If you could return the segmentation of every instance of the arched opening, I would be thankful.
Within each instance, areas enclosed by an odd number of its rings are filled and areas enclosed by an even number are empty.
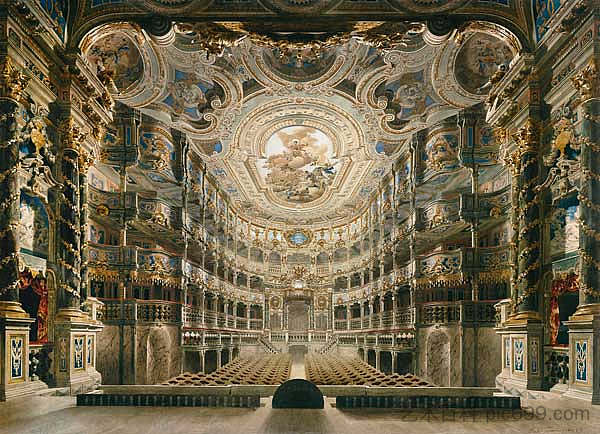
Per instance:
[[[376,353],[374,349],[368,349],[367,352],[367,362],[370,366],[375,367],[376,367]]]
[[[184,372],[197,373],[202,370],[201,353],[198,351],[184,351],[184,364],[183,368]]]
[[[225,349],[224,348],[221,352],[221,368],[230,362],[229,357],[230,355],[229,350]]]
[[[217,370],[218,362],[217,363],[218,357],[218,352],[215,350],[208,350],[205,354],[205,374],[209,374]]]
[[[387,351],[381,351],[380,354],[380,371],[381,371],[386,374],[389,374],[393,373],[392,359],[392,355],[391,352]]]
[[[412,362],[413,364],[413,354],[411,353],[402,352],[397,354],[396,359],[396,365],[394,369],[394,373],[395,372],[402,375],[410,373],[413,373]]]

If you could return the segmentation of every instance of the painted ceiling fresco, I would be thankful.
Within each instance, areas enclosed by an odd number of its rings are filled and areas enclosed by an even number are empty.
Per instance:
[[[297,226],[338,224],[352,219],[368,206],[383,179],[390,173],[393,163],[408,155],[410,139],[415,132],[438,124],[445,119],[452,119],[460,110],[482,102],[493,75],[509,67],[516,50],[506,34],[465,29],[461,35],[433,45],[425,41],[419,31],[410,32],[404,43],[393,49],[378,50],[352,38],[337,47],[314,53],[281,51],[245,40],[225,49],[222,56],[208,54],[200,48],[193,32],[175,27],[171,39],[157,41],[138,28],[122,25],[101,28],[83,42],[84,52],[92,65],[107,71],[114,83],[114,98],[156,120],[162,130],[172,127],[186,133],[194,154],[200,157],[223,191],[227,192],[231,205],[254,222],[278,223]],[[171,142],[166,135],[148,131],[142,135],[141,165],[146,165],[146,177],[158,188],[170,185],[173,175],[170,169]],[[458,136],[455,130],[445,130],[432,136],[420,158],[432,171],[429,178],[458,168]]]
[[[312,127],[299,125],[286,127],[277,131],[266,141],[263,157],[258,160],[259,164],[258,170],[263,180],[276,195],[282,200],[289,203],[306,203],[311,202],[321,197],[330,186],[336,175],[337,166],[339,162],[334,155],[334,149],[331,139],[321,131]]]

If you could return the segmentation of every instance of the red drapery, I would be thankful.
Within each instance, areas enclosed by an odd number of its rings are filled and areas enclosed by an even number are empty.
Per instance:
[[[31,271],[26,268],[20,275],[19,286],[21,290],[31,290],[40,297],[36,320],[37,324],[37,338],[35,343],[44,343],[48,341],[48,291],[46,283],[46,279],[41,273],[34,277]]]
[[[571,273],[564,277],[553,281],[551,292],[550,305],[550,311],[551,345],[557,345],[557,339],[560,321],[558,297],[563,294],[569,292],[575,292],[579,291],[578,275]]]

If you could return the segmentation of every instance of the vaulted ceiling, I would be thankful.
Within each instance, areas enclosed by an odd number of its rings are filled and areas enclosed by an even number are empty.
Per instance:
[[[155,127],[142,131],[142,140],[147,142],[141,157],[152,160],[159,147],[173,151],[168,134],[161,135],[163,143],[157,144],[156,131],[181,130],[187,135],[193,153],[201,158],[235,209],[253,221],[271,225],[335,225],[353,218],[368,205],[382,180],[389,175],[393,164],[406,159],[412,134],[424,128],[450,131],[457,125],[451,116],[484,100],[494,75],[508,69],[523,45],[508,29],[490,22],[474,21],[444,35],[432,32],[431,25],[416,23],[353,22],[347,32],[305,31],[271,32],[268,24],[223,22],[215,23],[195,23],[181,21],[156,34],[135,24],[115,23],[100,26],[84,38],[81,45],[84,55],[99,74],[110,73],[114,98],[156,121]],[[448,10],[474,3],[466,1],[394,1],[389,4],[407,16]],[[464,172],[422,190],[423,201],[437,198],[446,189],[464,184]],[[183,1],[134,1],[147,7],[153,4],[180,14],[199,10],[189,7],[211,2]],[[446,135],[446,144],[434,143],[422,158],[445,158],[455,145]],[[271,10],[293,13],[300,7],[298,2],[275,0],[261,3]],[[144,181],[159,189],[171,186],[168,173],[147,175]],[[324,10],[340,1],[302,1],[305,7]],[[494,2],[514,14],[513,6],[502,1]],[[132,176],[144,174],[142,163]],[[301,20],[289,20],[297,27]]]

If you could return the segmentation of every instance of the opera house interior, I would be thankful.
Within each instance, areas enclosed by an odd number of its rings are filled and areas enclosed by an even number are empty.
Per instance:
[[[600,432],[600,0],[0,0],[0,433],[370,432]]]

